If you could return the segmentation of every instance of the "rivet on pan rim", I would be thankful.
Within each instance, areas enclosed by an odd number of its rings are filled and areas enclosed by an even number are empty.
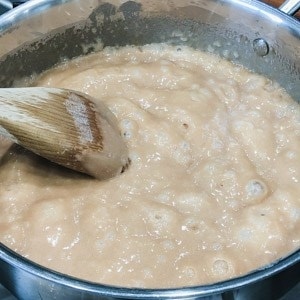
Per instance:
[[[256,54],[260,56],[266,56],[269,52],[269,46],[267,42],[262,38],[258,38],[253,41],[253,48]]]

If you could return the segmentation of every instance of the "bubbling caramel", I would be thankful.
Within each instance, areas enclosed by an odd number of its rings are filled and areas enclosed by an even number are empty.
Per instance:
[[[15,146],[8,150],[4,140],[0,172],[0,239],[4,244],[33,261],[58,271],[95,282],[121,286],[155,288],[178,287],[210,283],[242,275],[273,262],[300,247],[300,106],[278,85],[265,78],[219,58],[187,47],[176,47],[164,45],[147,45],[142,47],[107,48],[100,52],[66,62],[37,78],[33,85],[59,87],[81,91],[104,101],[117,118],[129,150],[130,164],[125,172],[111,180],[99,181],[59,168]]]

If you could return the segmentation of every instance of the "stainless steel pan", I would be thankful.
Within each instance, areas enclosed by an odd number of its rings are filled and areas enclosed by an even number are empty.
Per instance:
[[[0,87],[9,87],[23,78],[43,71],[65,59],[88,53],[106,46],[133,44],[138,45],[154,42],[166,42],[174,44],[183,44],[213,52],[238,63],[279,82],[294,97],[295,101],[300,101],[300,23],[286,13],[293,13],[299,9],[299,1],[290,1],[283,6],[281,11],[256,1],[240,0],[167,0],[163,1],[147,0],[139,1],[103,0],[72,0],[68,1],[58,0],[33,0],[0,17]],[[198,299],[214,295],[218,299],[274,299],[275,287],[283,284],[283,279],[290,275],[289,285],[297,284],[300,277],[300,250],[285,258],[250,274],[231,280],[209,285],[158,290],[134,289],[100,285],[76,279],[44,268],[22,257],[0,244],[0,281],[20,299]]]

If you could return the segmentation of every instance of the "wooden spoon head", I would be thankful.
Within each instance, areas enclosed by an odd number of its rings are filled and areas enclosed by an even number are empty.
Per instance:
[[[88,174],[99,179],[107,179],[121,172],[126,166],[128,162],[128,155],[126,146],[119,132],[116,119],[106,106],[95,101],[90,97],[81,93],[68,90],[52,88],[23,88],[21,89],[4,89],[9,90],[16,95],[14,101],[7,101],[5,98],[2,102],[6,101],[7,111],[14,109],[14,121],[12,122],[11,112],[6,118],[2,116],[0,123],[10,135],[12,135],[17,143],[37,154],[63,166],[81,172]]]

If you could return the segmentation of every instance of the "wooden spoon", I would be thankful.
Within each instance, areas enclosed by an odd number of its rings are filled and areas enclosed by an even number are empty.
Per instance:
[[[0,133],[14,142],[51,161],[71,169],[88,174],[99,179],[107,179],[116,175],[123,171],[128,162],[128,156],[127,149],[118,129],[116,118],[105,105],[82,93],[63,89],[53,88],[31,87],[33,88],[0,88]]]

